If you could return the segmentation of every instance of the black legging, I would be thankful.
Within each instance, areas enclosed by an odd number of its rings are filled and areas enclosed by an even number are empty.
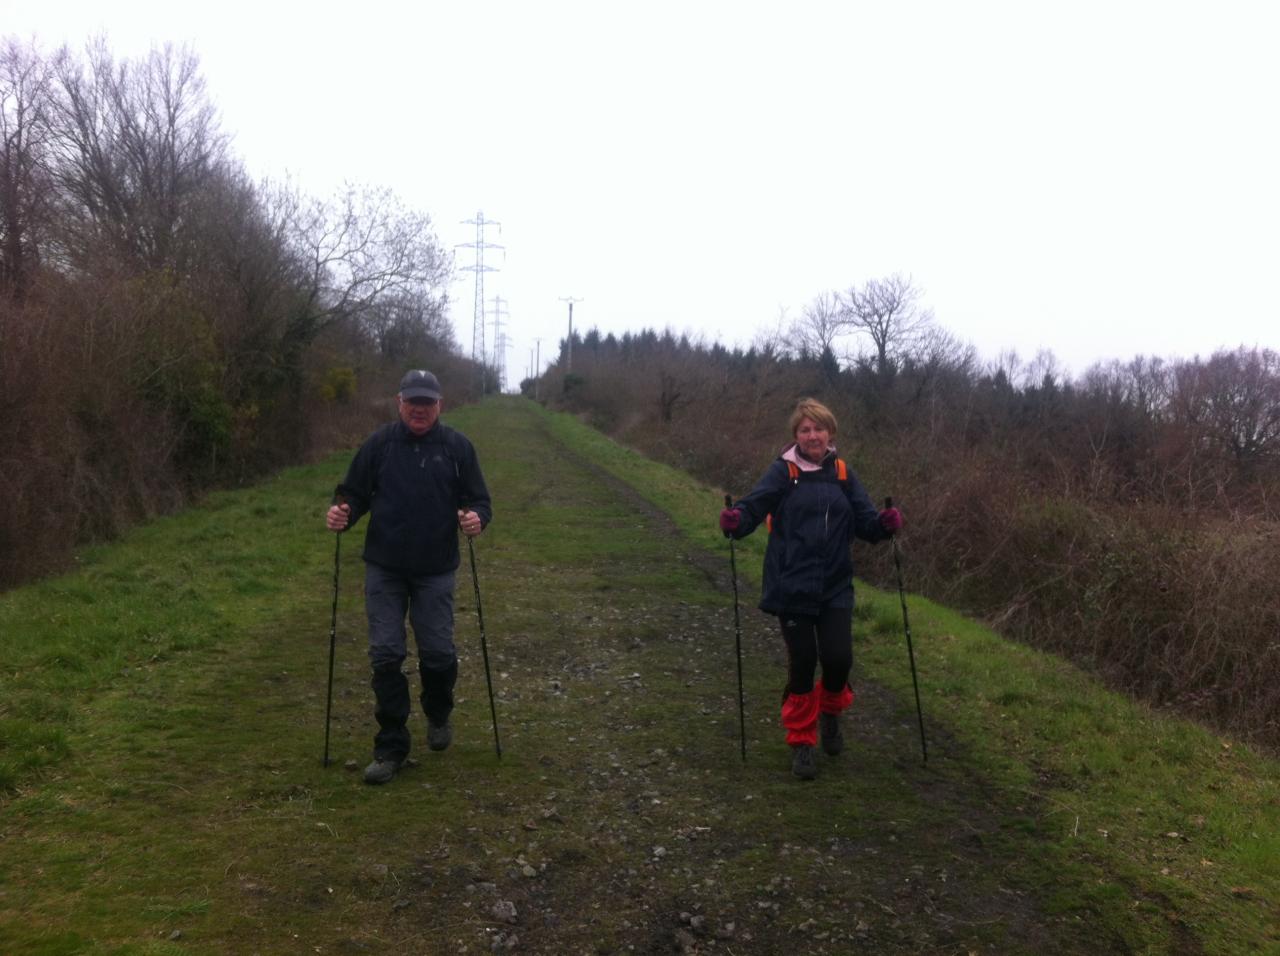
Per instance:
[[[852,666],[852,608],[824,607],[816,617],[787,614],[779,616],[781,630],[789,652],[788,692],[792,694],[807,694],[813,690],[816,666],[821,662],[824,688],[830,692],[839,693],[846,686]]]

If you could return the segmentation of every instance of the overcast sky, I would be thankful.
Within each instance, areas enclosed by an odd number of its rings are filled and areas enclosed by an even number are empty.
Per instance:
[[[575,328],[618,332],[667,327],[740,346],[821,294],[894,273],[912,276],[940,325],[990,359],[1010,348],[1026,359],[1047,348],[1077,374],[1096,360],[1146,354],[1187,357],[1241,344],[1280,348],[1280,4],[1269,2],[801,2],[488,2],[346,3],[0,0],[0,29],[55,45],[105,30],[116,53],[128,56],[169,40],[194,47],[241,159],[258,176],[294,175],[311,193],[327,195],[345,180],[387,186],[432,217],[445,246],[473,242],[475,213],[500,222],[485,234],[506,250],[487,253],[486,299],[505,299],[508,384],[525,375],[539,335],[544,366],[567,326],[566,296],[576,297]],[[461,270],[450,294],[459,341],[470,352],[474,302],[473,274]],[[460,267],[475,254],[459,248]]]

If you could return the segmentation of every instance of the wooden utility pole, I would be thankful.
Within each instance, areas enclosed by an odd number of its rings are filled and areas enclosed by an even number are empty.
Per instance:
[[[567,376],[572,372],[573,323],[573,305],[583,300],[573,297],[560,297],[560,301],[568,302],[568,333],[567,344],[566,367],[565,372]]]

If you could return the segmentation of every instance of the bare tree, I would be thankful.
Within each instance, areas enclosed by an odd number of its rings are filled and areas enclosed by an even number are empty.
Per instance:
[[[452,325],[445,314],[443,298],[435,299],[412,294],[386,296],[365,311],[361,319],[361,326],[373,340],[379,353],[388,358],[402,361],[417,355],[432,353],[448,353],[457,347]]]
[[[345,318],[358,318],[385,296],[415,296],[426,302],[439,297],[452,268],[451,258],[439,245],[427,215],[406,210],[389,189],[363,189],[349,184],[335,202],[305,201],[295,195],[286,198],[283,211],[298,264],[301,296],[291,315],[286,337],[307,345],[326,326]]]
[[[642,366],[657,372],[658,393],[656,397],[660,421],[669,425],[681,410],[697,402],[707,384],[705,373],[706,365],[700,360],[706,349],[700,341],[695,344],[686,333],[677,338],[673,330],[668,326],[653,343],[653,347],[647,360],[642,361]]]
[[[821,293],[803,308],[800,318],[793,322],[790,328],[793,346],[802,356],[817,358],[826,353],[834,354],[834,344],[837,337],[849,329],[849,320],[838,295],[834,293]]]
[[[751,341],[751,351],[771,363],[788,352],[786,345],[788,337],[787,311],[785,307],[779,307],[777,318],[773,324],[759,328]]]
[[[921,366],[946,370],[954,375],[968,379],[976,376],[980,364],[977,349],[970,343],[964,342],[944,328],[934,325],[922,331],[917,341],[913,358]]]
[[[660,368],[659,373],[659,392],[657,400],[660,420],[665,424],[671,423],[676,410],[689,404],[691,400],[686,393],[686,385],[675,375],[665,368]]]
[[[115,61],[101,38],[89,46],[84,62],[63,48],[54,60],[57,88],[55,107],[58,182],[65,201],[68,226],[66,245],[70,263],[80,266],[93,260],[104,240],[115,253],[151,269],[172,268],[184,272],[195,229],[189,212],[209,180],[226,161],[226,142],[192,50],[165,45],[138,61]]]
[[[869,280],[861,287],[853,286],[840,298],[845,322],[849,328],[870,337],[874,350],[874,363],[877,372],[884,376],[893,369],[898,358],[907,354],[933,322],[932,312],[920,306],[921,292],[912,283],[911,278],[895,274],[886,278]]]
[[[961,392],[967,396],[978,376],[980,362],[976,348],[971,344],[963,342],[951,333],[939,326],[933,326],[922,333],[910,358],[910,364],[915,376],[913,401],[928,395],[938,396],[940,389]]]
[[[1162,358],[1154,356],[1147,357],[1137,356],[1125,367],[1131,384],[1130,399],[1137,409],[1149,420],[1155,420],[1164,414],[1168,404],[1170,385],[1170,376],[1168,367]]]
[[[52,196],[52,186],[48,165],[51,134],[49,124],[50,70],[34,44],[23,45],[13,38],[7,38],[0,45],[0,291],[19,302],[23,300],[39,262]]]
[[[1003,391],[1012,390],[1015,383],[1021,379],[1025,365],[1015,349],[1001,350],[994,359],[987,363],[985,370],[985,377],[993,383],[998,390]]]
[[[1268,349],[1242,349],[1215,353],[1207,362],[1194,361],[1180,368],[1176,377],[1178,408],[1188,423],[1199,428],[1206,439],[1242,472],[1249,472],[1259,464],[1280,454],[1280,355]]]
[[[1067,376],[1056,355],[1050,349],[1039,349],[1032,360],[1023,367],[1023,380],[1020,384],[1023,389],[1056,390],[1066,383]]]

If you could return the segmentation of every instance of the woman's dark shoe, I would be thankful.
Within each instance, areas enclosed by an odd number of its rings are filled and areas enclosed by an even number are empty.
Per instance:
[[[844,739],[838,715],[822,713],[819,718],[821,744],[824,751],[829,755],[838,755],[844,748]]]
[[[793,757],[792,762],[792,771],[795,776],[803,780],[814,780],[817,775],[817,766],[814,747],[808,744],[798,744],[792,746]]]

